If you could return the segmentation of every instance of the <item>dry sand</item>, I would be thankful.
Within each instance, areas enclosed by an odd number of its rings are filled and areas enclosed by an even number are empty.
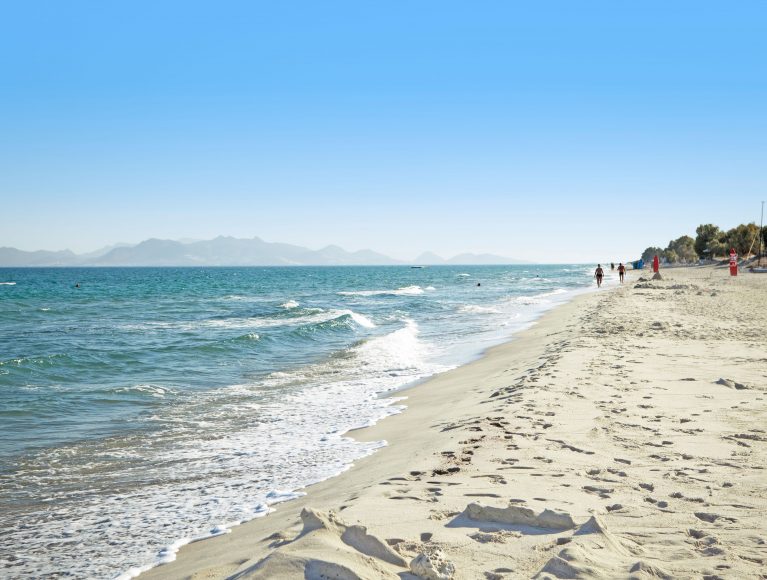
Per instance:
[[[312,487],[306,497],[278,507],[277,512],[239,527],[230,534],[185,546],[176,562],[153,569],[140,578],[441,578],[480,579],[528,578],[767,578],[767,275],[746,274],[730,279],[726,270],[707,267],[666,270],[662,281],[635,282],[638,273],[630,272],[626,286],[585,295],[547,314],[537,325],[474,363],[437,377],[406,392],[408,410],[352,435],[365,440],[387,439],[389,445],[344,474]]]

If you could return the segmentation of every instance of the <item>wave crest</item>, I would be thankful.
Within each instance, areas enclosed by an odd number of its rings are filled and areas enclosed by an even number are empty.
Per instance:
[[[410,296],[419,295],[424,293],[424,289],[417,285],[413,285],[411,286],[403,287],[393,290],[372,290],[350,291],[341,291],[337,294],[344,296],[361,296],[365,297],[376,296],[383,296],[387,295],[394,296]]]
[[[469,305],[464,305],[459,308],[459,312],[469,313],[492,314],[500,314],[501,312],[496,308],[477,305],[471,304],[467,304]]]

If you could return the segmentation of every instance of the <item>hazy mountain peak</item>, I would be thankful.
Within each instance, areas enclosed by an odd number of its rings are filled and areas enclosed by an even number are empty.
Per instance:
[[[426,264],[430,265],[443,264],[445,261],[445,259],[433,252],[429,251],[425,251],[417,257],[414,261],[414,263],[419,264]]]
[[[267,242],[258,237],[246,239],[222,235],[210,240],[185,241],[151,238],[134,245],[120,244],[87,254],[77,255],[68,250],[52,252],[43,250],[32,252],[27,252],[13,248],[0,248],[0,267],[49,266],[262,266],[285,265],[392,265],[406,263],[368,249],[350,252],[337,245],[332,244],[316,251],[304,247],[282,243]],[[447,261],[432,252],[423,252],[412,264],[507,264],[515,261],[490,254],[461,254]]]

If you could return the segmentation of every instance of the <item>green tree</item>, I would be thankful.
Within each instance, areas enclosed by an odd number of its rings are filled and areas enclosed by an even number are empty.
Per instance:
[[[696,237],[694,243],[694,250],[700,256],[709,256],[711,257],[725,255],[728,249],[725,245],[724,241],[725,233],[721,231],[719,227],[712,224],[700,224],[696,230]]]
[[[664,254],[664,249],[657,247],[648,247],[643,251],[641,259],[646,263],[652,262],[655,255],[659,256],[660,259]]]
[[[675,250],[668,248],[664,250],[662,255],[665,260],[670,263],[675,263],[679,261],[679,257]]]
[[[698,255],[695,249],[695,240],[689,236],[684,235],[674,240],[670,241],[668,246],[664,252],[666,259],[670,262],[677,262],[688,263],[698,261]]]
[[[758,241],[757,237],[759,233],[759,226],[752,222],[748,224],[742,224],[730,230],[726,234],[725,239],[727,246],[735,249],[739,256],[745,257],[750,251],[754,252],[758,251]]]

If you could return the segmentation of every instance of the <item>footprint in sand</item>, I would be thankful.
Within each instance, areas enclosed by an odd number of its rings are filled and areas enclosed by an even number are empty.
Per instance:
[[[482,475],[476,475],[471,478],[485,478],[490,479],[491,483],[498,484],[507,484],[508,482],[504,477],[499,475],[493,474],[484,474]]]
[[[614,488],[610,488],[594,486],[583,486],[582,489],[589,493],[596,494],[603,498],[609,498],[610,494],[614,493]]]
[[[460,467],[449,467],[444,469],[434,469],[432,472],[432,476],[440,475],[444,476],[445,475],[450,475],[456,473],[460,471]]]
[[[737,521],[737,519],[729,517],[721,516],[717,514],[705,512],[694,512],[694,516],[701,520],[709,523],[713,523],[720,519],[728,522],[733,523]]]

